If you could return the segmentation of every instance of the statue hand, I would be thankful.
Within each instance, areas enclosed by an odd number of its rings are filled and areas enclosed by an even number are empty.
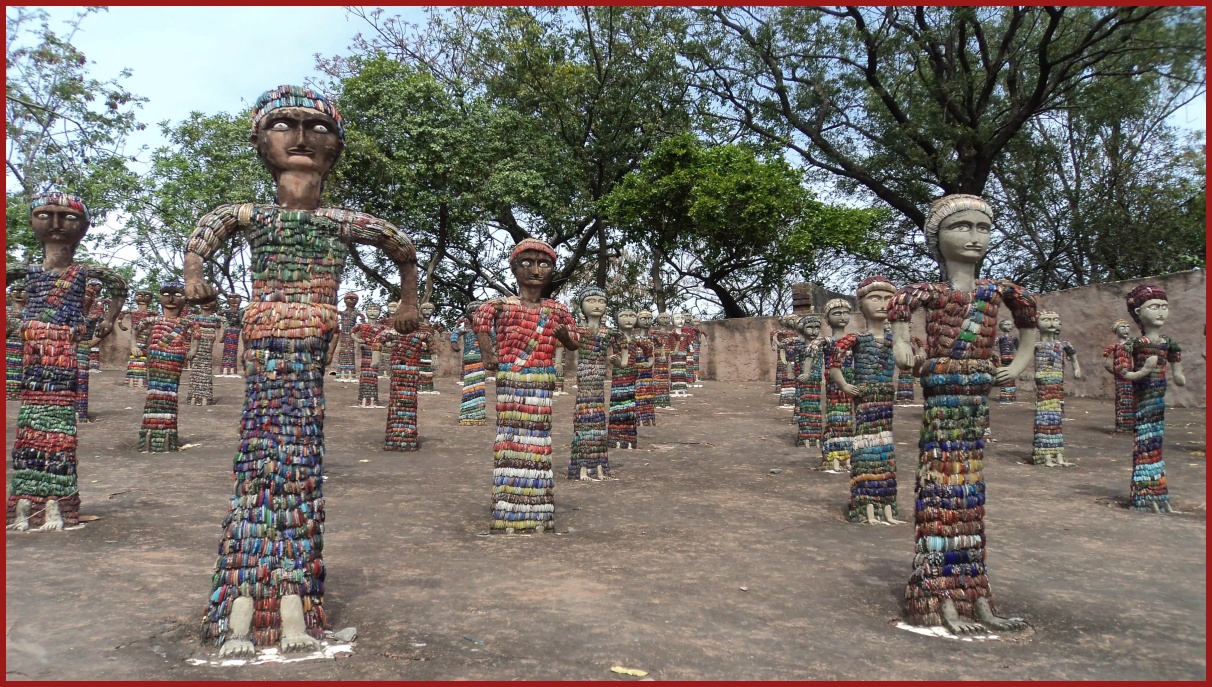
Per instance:
[[[193,282],[187,281],[184,292],[185,299],[188,304],[197,305],[211,301],[218,297],[218,291],[213,285],[200,281]]]
[[[1004,385],[1013,380],[1013,376],[1009,367],[1010,366],[996,367],[995,374],[995,383],[999,385]],[[1023,379],[1022,374],[1019,379]]]
[[[483,358],[483,363],[484,367],[487,372],[498,372],[498,361],[496,357],[491,355],[485,355]]]
[[[1083,378],[1082,372],[1080,368],[1075,368],[1073,373],[1074,379],[1079,380]]]
[[[402,334],[406,334],[411,333],[417,329],[419,325],[420,319],[419,313],[416,307],[403,305],[399,306],[395,315],[394,322],[395,329]]]
[[[1182,372],[1176,371],[1173,376],[1173,380],[1176,386],[1182,387],[1186,387],[1186,381],[1185,376]]]
[[[113,326],[111,322],[107,321],[101,321],[98,325],[95,335],[97,338],[90,342],[90,346],[96,346],[98,341],[112,332]]]
[[[461,348],[458,341],[452,341],[450,345],[452,351],[458,354],[461,350]]]
[[[1158,355],[1152,355],[1146,359],[1141,369],[1143,371],[1152,372],[1156,370],[1158,365],[1159,359]]]
[[[844,394],[851,398],[856,398],[859,394],[859,389],[856,385],[849,383],[843,383],[840,388]]]
[[[893,341],[893,355],[894,361],[897,367],[904,370],[911,369],[914,365],[915,357],[913,349],[909,342],[897,341]]]

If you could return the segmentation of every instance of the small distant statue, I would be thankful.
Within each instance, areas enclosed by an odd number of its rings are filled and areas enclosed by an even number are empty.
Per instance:
[[[636,401],[635,329],[637,321],[637,313],[633,310],[620,310],[615,317],[620,337],[619,344],[620,348],[617,358],[613,359],[611,371],[608,428],[608,444],[609,448],[628,449],[638,448]]]
[[[134,297],[136,305],[135,310],[129,311],[130,321],[130,331],[132,331],[132,342],[128,358],[125,377],[122,383],[133,388],[145,388],[147,384],[147,360],[144,352],[146,347],[145,342],[137,342],[133,333],[145,318],[157,314],[150,310],[153,294],[148,290],[138,290]],[[125,331],[129,331],[119,318],[117,322],[119,328]]]
[[[382,309],[378,304],[372,303],[366,307],[367,321],[359,323],[352,328],[349,336],[359,348],[360,360],[358,394],[358,406],[364,408],[380,408],[378,389],[379,370],[375,363],[374,353],[377,347],[376,340],[386,326],[381,320]]]
[[[998,326],[1001,333],[995,340],[996,354],[999,360],[999,367],[1007,367],[1012,364],[1019,348],[1019,338],[1013,334],[1014,328],[1014,322],[1007,319],[1000,322]],[[1004,382],[999,388],[998,403],[1011,403],[1017,401],[1017,388],[1016,377]]]
[[[485,390],[486,374],[483,361],[484,355],[477,337],[473,331],[472,322],[475,311],[483,302],[474,300],[468,306],[465,316],[451,332],[450,341],[452,350],[456,353],[462,352],[462,380],[463,384],[458,425],[475,426],[486,424],[486,407]],[[460,349],[460,339],[463,343]]]
[[[340,339],[337,350],[335,378],[337,382],[351,383],[359,380],[357,361],[357,343],[353,337],[353,331],[356,326],[367,321],[366,316],[356,308],[360,298],[356,292],[347,292],[343,297],[344,309],[340,310],[338,319],[339,325]]]
[[[1029,463],[1037,465],[1068,467],[1073,465],[1064,458],[1063,448],[1064,370],[1066,357],[1072,362],[1074,379],[1082,379],[1081,366],[1076,357],[1076,349],[1067,341],[1059,339],[1061,328],[1060,314],[1050,310],[1038,310],[1037,315],[1037,327],[1039,331],[1039,339],[1035,345],[1035,369],[1036,409],[1032,455]]]
[[[1120,366],[1130,366],[1130,357],[1125,345],[1131,337],[1131,322],[1121,319],[1113,322],[1112,331],[1117,340],[1103,351],[1104,367],[1114,377],[1115,421],[1115,434],[1134,432],[1135,422],[1135,402],[1133,382],[1116,375],[1115,369]]]
[[[160,300],[163,314],[144,319],[135,333],[135,339],[146,342],[149,383],[138,444],[140,452],[175,452],[179,450],[178,422],[179,405],[178,400],[180,379],[185,361],[197,353],[199,342],[198,328],[192,319],[180,315],[184,301],[184,284],[180,282],[167,282],[160,287]]]
[[[220,332],[226,329],[226,320],[215,312],[219,303],[217,299],[199,304],[197,313],[191,317],[197,339],[196,352],[192,358],[189,386],[186,396],[187,405],[210,405],[214,403],[213,386],[213,351]]]
[[[805,342],[801,355],[796,391],[797,403],[795,416],[797,428],[796,446],[818,448],[823,438],[823,419],[821,402],[822,396],[824,356],[820,344],[821,319],[819,315],[810,314],[799,318],[798,327]]]
[[[620,333],[602,325],[602,321],[607,309],[606,292],[598,287],[590,287],[583,291],[577,301],[586,323],[577,329],[580,346],[577,350],[577,389],[573,420],[573,436],[571,446],[571,456],[567,473],[568,479],[591,480],[603,480],[610,476],[607,435],[606,373],[608,364],[621,362],[621,350],[625,349],[625,342]]]
[[[638,426],[656,426],[657,420],[655,409],[654,383],[655,349],[650,333],[653,320],[651,311],[642,310],[637,313],[637,320],[633,342],[633,353],[637,371],[636,380],[636,417]]]
[[[430,328],[430,336],[425,337],[422,343],[420,362],[418,394],[429,395],[440,395],[434,386],[435,364],[434,352],[436,340],[445,333],[440,323],[434,322],[435,305],[430,302],[424,302],[419,306],[423,322]]]
[[[23,344],[20,336],[23,311],[26,305],[25,284],[23,278],[9,283],[8,298],[6,305],[6,399],[11,400],[18,400],[23,372]]]
[[[826,404],[824,438],[822,444],[822,459],[821,468],[829,472],[848,472],[850,467],[854,420],[852,400],[834,380],[834,376],[830,374],[826,381]],[[824,355],[824,365],[826,369],[836,368],[847,383],[853,383],[854,368],[851,353],[848,349],[835,352],[835,345],[842,337],[851,317],[851,307],[849,302],[842,298],[836,298],[827,302],[824,307],[826,323],[830,328],[830,337],[822,337],[821,348]]]

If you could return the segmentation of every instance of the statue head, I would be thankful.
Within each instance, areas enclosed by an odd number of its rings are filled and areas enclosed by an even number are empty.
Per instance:
[[[550,283],[554,274],[556,259],[556,253],[550,245],[543,241],[531,238],[526,238],[519,242],[511,252],[510,261],[510,266],[519,287],[544,288]]]
[[[366,307],[366,315],[369,320],[375,320],[379,319],[382,313],[382,308],[376,303],[371,302]]]
[[[621,310],[615,316],[617,327],[623,330],[629,330],[634,329],[637,323],[637,313],[633,310]]]
[[[1131,336],[1131,324],[1129,321],[1122,319],[1117,319],[1113,324],[1112,331],[1117,337],[1125,339]]]
[[[313,173],[322,178],[327,175],[343,151],[345,134],[341,117],[336,108],[323,96],[310,89],[296,86],[283,85],[263,93],[254,104],[252,114],[253,127],[250,139],[260,158],[276,181],[283,172]]]
[[[641,329],[647,329],[651,327],[653,322],[653,317],[651,311],[646,310],[642,310],[637,313],[637,327]]]
[[[212,315],[216,310],[218,306],[218,295],[204,302],[199,303],[198,306],[203,315]]]
[[[8,294],[14,304],[18,307],[24,307],[27,300],[26,295],[26,285],[24,279],[18,279],[9,285]]]
[[[596,318],[601,318],[606,313],[607,307],[607,299],[606,292],[600,288],[595,286],[589,287],[582,291],[579,297],[579,310],[587,319]]]
[[[76,196],[56,191],[51,191],[36,195],[31,199],[30,210],[30,222],[32,231],[44,245],[60,245],[74,247],[78,245],[85,235],[90,225],[90,219],[88,209],[83,200]]]
[[[944,278],[948,277],[948,264],[973,264],[977,276],[990,244],[993,213],[988,203],[979,196],[967,194],[950,194],[933,202],[924,226],[927,250],[940,266]]]
[[[656,324],[660,327],[668,327],[672,326],[673,322],[672,316],[667,312],[659,312],[656,317]]]
[[[856,294],[859,309],[867,321],[877,323],[886,322],[888,318],[888,309],[896,293],[896,288],[886,277],[875,275],[862,280],[857,287]]]
[[[170,281],[161,285],[159,293],[159,300],[166,314],[174,315],[179,312],[185,303],[184,294],[184,286],[183,282],[175,281]]]
[[[1158,286],[1142,284],[1131,290],[1126,297],[1126,303],[1130,315],[1143,332],[1146,328],[1161,328],[1168,316],[1168,299],[1164,289]]]
[[[798,317],[792,314],[785,314],[778,317],[778,321],[781,326],[788,329],[795,329],[798,323]]]
[[[399,301],[397,300],[387,302],[385,310],[385,316],[389,318],[394,318],[396,312],[399,306]]]
[[[82,303],[82,309],[84,313],[89,313],[102,287],[102,283],[98,280],[94,279],[89,279],[86,284],[84,292],[84,297]]]
[[[702,320],[696,315],[692,314],[688,316],[688,321],[692,326],[696,326],[700,324]]]
[[[683,313],[674,313],[672,316],[672,321],[673,325],[680,327],[684,325],[686,321],[686,315]]]
[[[359,295],[354,292],[347,292],[343,297],[343,301],[347,309],[354,309],[359,301]]]
[[[819,336],[821,328],[821,319],[819,315],[813,314],[809,314],[799,318],[798,323],[798,330],[807,340],[811,341]]]
[[[1004,334],[1008,334],[1016,328],[1013,321],[1009,319],[1005,319],[1000,321],[998,325],[1000,331]]]
[[[835,298],[827,302],[823,309],[825,316],[825,320],[832,329],[842,329],[849,324],[851,316],[851,308],[850,304],[847,300],[840,298]]]
[[[1037,328],[1041,333],[1054,335],[1060,333],[1061,329],[1061,320],[1058,312],[1050,310],[1039,310],[1037,313]]]
[[[148,305],[152,302],[153,296],[151,291],[144,289],[139,289],[134,295],[134,300],[137,305]]]
[[[433,303],[427,301],[420,304],[419,309],[420,314],[426,319],[428,319],[432,317],[435,311],[435,307]]]

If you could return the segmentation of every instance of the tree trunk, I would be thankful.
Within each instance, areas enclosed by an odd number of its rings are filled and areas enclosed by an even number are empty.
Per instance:
[[[594,219],[597,236],[598,246],[598,258],[596,274],[596,285],[600,288],[605,289],[607,284],[609,261],[606,224],[599,218]]]
[[[725,318],[740,318],[749,317],[750,315],[725,287],[712,279],[704,279],[703,284],[717,295],[724,310]]]
[[[442,202],[439,207],[439,220],[437,241],[434,252],[427,266],[423,288],[423,292],[420,303],[430,302],[433,289],[433,276],[437,266],[444,257],[449,229],[449,212],[448,203]]]
[[[664,252],[659,246],[655,245],[652,248],[652,260],[650,272],[652,296],[657,308],[657,312],[665,312],[667,305],[665,295],[665,286],[661,274],[660,266],[664,259]]]

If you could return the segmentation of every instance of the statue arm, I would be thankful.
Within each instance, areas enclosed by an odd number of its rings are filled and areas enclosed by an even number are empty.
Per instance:
[[[1175,384],[1181,387],[1186,386],[1186,380],[1182,369],[1181,358],[1181,347],[1176,340],[1167,337],[1168,345],[1167,360],[1171,367],[1172,375]]]
[[[419,323],[418,294],[417,282],[418,278],[416,249],[406,233],[393,224],[368,214],[339,210],[326,209],[318,212],[340,222],[342,229],[342,238],[352,243],[367,245],[380,249],[395,263],[401,279],[400,301],[394,320],[395,327],[401,333],[410,333],[416,329]]]
[[[498,362],[496,352],[493,348],[490,331],[495,325],[495,321],[498,314],[498,303],[493,299],[479,306],[472,315],[470,324],[472,332],[478,342],[483,362],[487,371],[494,372],[498,369]],[[460,322],[460,329],[464,324]]]
[[[254,204],[245,204],[220,206],[200,219],[197,228],[187,241],[184,260],[184,277],[185,289],[184,293],[187,303],[198,304],[218,297],[218,291],[214,286],[204,281],[204,261],[220,248],[232,234],[246,224],[250,219]]]
[[[910,370],[914,365],[914,356],[911,338],[911,324],[913,313],[921,307],[929,306],[935,298],[935,290],[931,284],[919,283],[901,287],[895,294],[888,314],[893,343],[893,355],[896,366],[903,370]]]
[[[1037,317],[1038,306],[1034,296],[1023,287],[1008,281],[1001,281],[998,285],[1001,298],[1012,314],[1014,323],[1018,329],[1019,350],[1034,351],[1038,340]],[[1034,360],[1033,355],[1016,355],[1014,362],[997,370],[996,382],[1000,384],[1018,378]]]
[[[113,330],[114,324],[128,295],[128,289],[125,279],[115,271],[107,267],[99,266],[88,266],[88,278],[99,280],[106,289],[109,300],[109,307],[94,335],[98,340],[105,337]]]

